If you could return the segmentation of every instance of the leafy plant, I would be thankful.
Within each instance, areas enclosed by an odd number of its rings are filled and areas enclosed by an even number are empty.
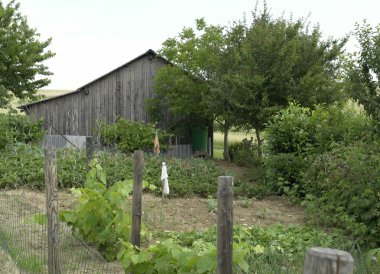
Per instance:
[[[166,147],[164,140],[170,136],[164,131],[159,129],[156,129],[153,124],[148,124],[129,121],[123,118],[119,117],[114,124],[107,124],[103,121],[99,121],[99,128],[100,142],[104,145],[112,147],[117,147],[121,151],[130,153],[138,149],[146,151],[152,151],[153,147],[153,141],[156,130],[158,133],[160,143],[160,147],[163,151]]]
[[[380,243],[378,236],[380,232],[379,216],[380,212],[380,154],[378,142],[370,143],[365,143],[359,142],[349,146],[340,146],[331,151],[318,156],[310,167],[305,173],[303,177],[303,183],[306,194],[306,198],[303,203],[313,220],[320,224],[325,224],[338,227],[362,243],[375,247]]]
[[[36,143],[41,142],[44,132],[42,128],[42,120],[37,121],[33,122],[26,116],[9,113],[10,114],[0,114],[0,128],[2,129],[0,132],[0,149],[3,149],[7,146],[17,143]]]
[[[310,164],[308,159],[296,154],[290,153],[278,153],[280,154],[272,155],[265,160],[266,176],[266,183],[271,186],[272,190],[280,194],[290,194],[296,197],[304,197],[305,194],[303,189],[302,180],[302,176]]]
[[[209,194],[207,201],[207,206],[209,211],[216,214],[218,210],[218,200],[214,198],[210,195]]]
[[[129,239],[131,222],[131,216],[126,213],[126,207],[125,202],[126,198],[132,191],[132,183],[130,180],[117,182],[107,189],[106,175],[96,159],[91,162],[91,169],[87,175],[84,187],[79,189],[80,195],[77,201],[78,204],[73,211],[69,210],[61,211],[60,215],[61,219],[69,224],[78,233],[86,240],[94,243],[98,250],[102,252],[107,260],[115,260],[118,249],[118,245],[119,239]]]

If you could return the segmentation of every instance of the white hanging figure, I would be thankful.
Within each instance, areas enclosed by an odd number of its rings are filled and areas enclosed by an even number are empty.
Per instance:
[[[162,165],[161,178],[163,189],[163,195],[167,195],[169,194],[169,190],[168,177],[167,168],[165,162],[163,162]]]

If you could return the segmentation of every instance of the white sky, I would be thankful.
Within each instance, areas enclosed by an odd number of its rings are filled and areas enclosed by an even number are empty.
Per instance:
[[[52,82],[47,88],[52,89],[76,89],[85,84],[119,66],[150,49],[158,50],[165,39],[175,36],[185,26],[193,26],[195,19],[205,17],[207,23],[225,25],[234,20],[242,19],[244,14],[249,15],[255,6],[256,0],[194,0],[190,1],[176,0],[19,0],[21,13],[27,16],[30,26],[37,29],[43,40],[51,36],[53,40],[50,49],[57,55],[45,63],[54,74],[51,78]],[[313,25],[319,23],[323,34],[327,36],[341,37],[353,30],[355,22],[362,22],[363,18],[373,25],[380,23],[380,0],[267,0],[268,6],[275,17],[280,16],[283,12],[287,18],[292,14],[294,18],[305,17],[309,15],[309,20]],[[260,0],[259,8],[264,1]],[[355,48],[350,45],[350,51]]]

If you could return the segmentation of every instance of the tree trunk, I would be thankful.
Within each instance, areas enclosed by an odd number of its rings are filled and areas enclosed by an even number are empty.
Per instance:
[[[263,142],[260,135],[260,131],[259,129],[255,129],[256,137],[258,146],[257,151],[259,160],[260,159],[261,160],[263,156],[262,149],[262,142]]]
[[[224,134],[224,149],[223,154],[224,160],[229,161],[230,161],[230,157],[228,147],[228,136],[229,126],[228,124],[224,124],[223,128]]]

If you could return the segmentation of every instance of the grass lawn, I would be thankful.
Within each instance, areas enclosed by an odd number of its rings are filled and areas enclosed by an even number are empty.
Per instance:
[[[223,142],[224,135],[223,133],[219,131],[215,131],[214,134],[214,158],[219,159],[223,159]],[[245,132],[238,132],[230,131],[228,137],[228,143],[231,144],[235,142],[239,142],[245,138],[249,139],[253,136],[254,140],[256,139],[254,130],[247,133]]]

